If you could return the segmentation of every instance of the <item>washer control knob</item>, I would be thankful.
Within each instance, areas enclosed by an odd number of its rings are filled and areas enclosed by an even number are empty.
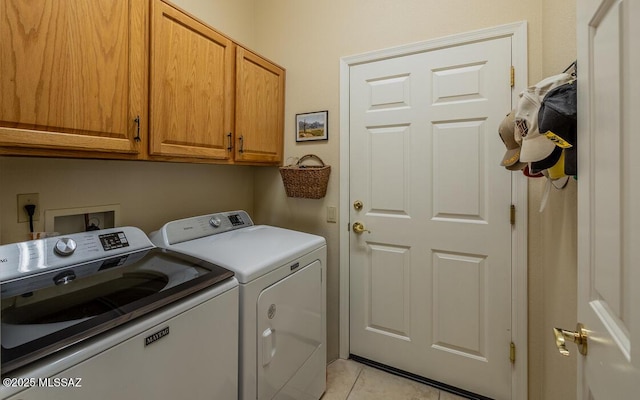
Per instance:
[[[61,256],[69,256],[74,253],[77,247],[77,243],[73,239],[69,238],[62,238],[56,242],[54,249],[55,253]]]
[[[221,223],[221,221],[219,217],[212,217],[209,222],[212,227],[216,228],[220,227]]]
[[[71,282],[76,279],[76,277],[75,273],[71,270],[67,271],[64,271],[53,278],[55,285],[65,285]]]

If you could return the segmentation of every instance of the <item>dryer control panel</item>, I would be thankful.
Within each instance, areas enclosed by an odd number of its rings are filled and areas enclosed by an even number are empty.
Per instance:
[[[205,215],[187,218],[170,222],[164,225],[160,231],[153,232],[151,235],[152,241],[162,238],[163,245],[171,245],[208,236],[214,235],[238,229],[249,227],[254,225],[247,212],[239,210]]]

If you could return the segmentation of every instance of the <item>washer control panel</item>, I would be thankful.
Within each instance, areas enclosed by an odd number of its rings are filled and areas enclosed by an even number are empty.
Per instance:
[[[140,229],[133,227],[122,227],[69,234],[61,236],[4,245],[0,246],[0,282],[4,283],[9,280],[55,269],[86,263],[140,250],[151,249],[155,247]]]
[[[120,231],[119,232],[115,232],[99,235],[99,239],[102,245],[104,250],[106,251],[128,247],[129,243],[127,238],[124,232]]]

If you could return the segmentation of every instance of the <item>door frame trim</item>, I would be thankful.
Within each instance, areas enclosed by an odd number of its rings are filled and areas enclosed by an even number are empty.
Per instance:
[[[350,305],[349,223],[350,163],[349,132],[350,120],[349,73],[351,66],[443,48],[506,37],[512,37],[512,64],[516,71],[512,95],[512,106],[517,105],[519,93],[528,86],[527,37],[527,21],[513,23],[380,50],[341,58],[340,65],[340,215],[345,216],[342,220],[343,228],[339,229],[340,256],[340,347],[339,356],[344,359],[348,358],[350,353],[349,337]],[[528,222],[528,180],[522,173],[512,173],[512,202],[516,207],[516,222],[512,229],[512,340],[518,351],[512,375],[512,399],[527,398],[528,390],[528,281],[527,276],[528,264],[527,260]]]

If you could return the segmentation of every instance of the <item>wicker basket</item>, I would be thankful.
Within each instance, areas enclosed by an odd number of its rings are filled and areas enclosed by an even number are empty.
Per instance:
[[[326,193],[331,167],[327,165],[317,156],[313,154],[307,154],[299,159],[295,165],[280,167],[280,172],[286,192],[288,197],[319,199],[324,197]],[[302,165],[302,162],[312,158],[317,159],[322,165]]]

